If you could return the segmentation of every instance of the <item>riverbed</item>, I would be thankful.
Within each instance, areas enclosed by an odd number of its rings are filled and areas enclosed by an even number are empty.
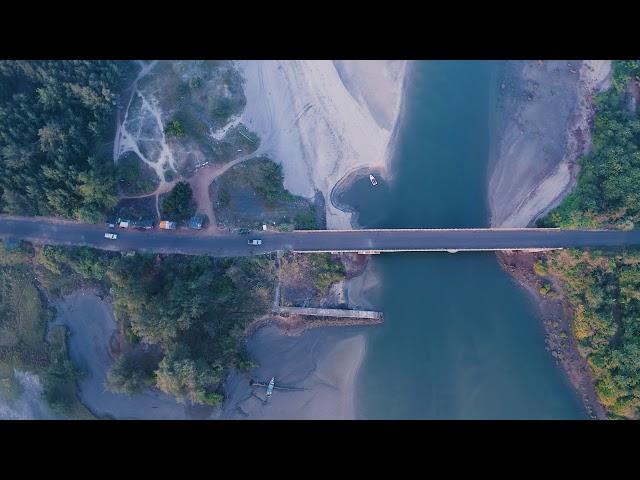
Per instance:
[[[383,255],[372,259],[372,267],[377,271],[380,283],[378,297],[371,301],[385,313],[385,324],[367,332],[367,350],[357,382],[359,418],[430,419],[531,419],[586,418],[586,412],[563,372],[545,348],[544,333],[537,316],[537,306],[525,290],[503,271],[492,253],[412,253]],[[390,184],[382,177],[379,187],[373,187],[367,178],[358,179],[338,200],[356,209],[359,226],[369,228],[429,228],[486,227],[490,223],[487,196],[487,170],[495,145],[498,121],[496,105],[500,64],[496,62],[431,61],[415,63],[411,72],[392,166],[395,176]]]

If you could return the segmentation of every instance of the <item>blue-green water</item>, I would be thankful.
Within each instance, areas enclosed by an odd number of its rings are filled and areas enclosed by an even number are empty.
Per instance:
[[[559,367],[544,347],[544,336],[533,301],[524,290],[501,269],[493,253],[417,253],[381,255],[373,260],[382,277],[382,293],[378,301],[385,314],[385,324],[370,330],[366,356],[359,379],[359,410],[364,418],[478,418],[587,418],[584,408]],[[395,177],[391,184],[382,182],[374,189],[366,178],[358,181],[340,200],[355,207],[359,214],[358,223],[364,227],[476,227],[488,225],[487,189],[487,171],[496,119],[494,113],[498,66],[495,62],[419,62],[411,73],[393,166]]]

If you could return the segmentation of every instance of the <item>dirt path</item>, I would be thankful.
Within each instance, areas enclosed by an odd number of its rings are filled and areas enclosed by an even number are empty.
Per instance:
[[[193,192],[193,197],[197,204],[197,211],[208,216],[209,220],[207,231],[211,233],[219,231],[217,226],[215,212],[213,206],[213,201],[209,195],[209,187],[214,180],[236,165],[244,161],[257,156],[261,155],[261,149],[259,148],[253,153],[245,155],[222,165],[209,165],[200,169],[192,178],[188,180]]]

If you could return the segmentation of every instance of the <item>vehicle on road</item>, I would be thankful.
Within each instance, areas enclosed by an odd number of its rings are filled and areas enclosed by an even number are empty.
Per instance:
[[[266,396],[269,397],[272,395],[273,390],[275,383],[275,377],[272,377],[272,378],[269,383],[267,389]]]
[[[160,229],[169,230],[175,230],[177,226],[176,222],[170,221],[160,221],[159,226]]]
[[[253,240],[249,240],[248,243],[250,245],[262,245],[262,240],[260,239],[251,239]]]
[[[107,222],[106,224],[107,228],[112,229],[116,228],[115,227],[115,223]]]
[[[118,238],[117,237],[118,235],[114,233],[110,233],[108,232],[104,234],[104,237],[110,239],[114,240]]]
[[[373,186],[376,186],[378,182],[377,181],[375,177],[371,174],[370,173],[369,178]]]

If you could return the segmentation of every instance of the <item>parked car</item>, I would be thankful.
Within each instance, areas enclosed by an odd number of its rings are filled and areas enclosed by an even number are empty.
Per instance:
[[[108,233],[108,232],[104,234],[104,237],[110,239],[114,240],[118,238],[117,237],[118,235],[114,233]]]
[[[253,240],[249,240],[248,243],[250,245],[260,245],[262,244],[262,240],[260,239],[251,239]]]

